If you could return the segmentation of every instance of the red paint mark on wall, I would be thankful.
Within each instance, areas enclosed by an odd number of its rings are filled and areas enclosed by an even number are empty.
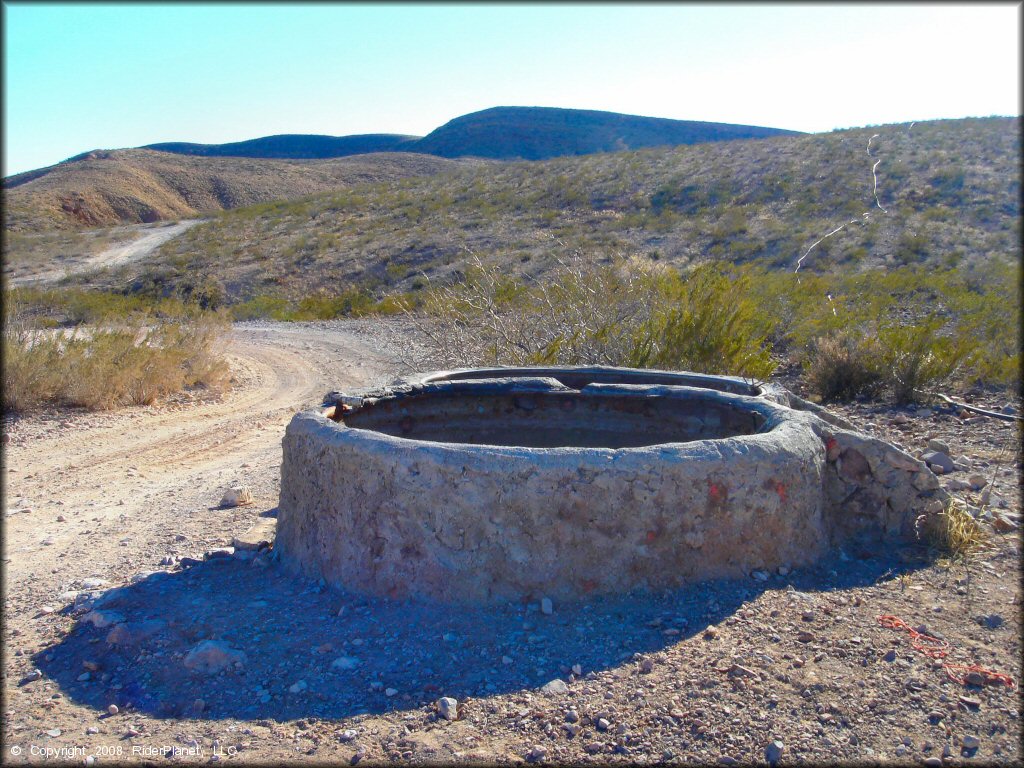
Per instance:
[[[709,496],[712,501],[719,501],[722,497],[722,489],[716,484],[710,481],[709,482]]]
[[[781,481],[775,481],[774,488],[780,499],[780,501],[785,502],[787,498],[786,489],[784,485]]]
[[[655,541],[657,537],[657,533],[653,530],[649,530],[646,534],[646,541],[651,542]]]

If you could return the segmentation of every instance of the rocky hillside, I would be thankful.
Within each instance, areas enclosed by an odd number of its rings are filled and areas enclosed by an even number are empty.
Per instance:
[[[310,285],[357,285],[381,294],[416,290],[429,281],[447,280],[474,255],[513,274],[541,275],[560,258],[578,251],[599,259],[621,256],[680,267],[708,260],[761,263],[784,269],[853,271],[917,264],[968,267],[994,258],[1011,261],[1020,254],[1020,120],[1008,118],[985,118],[880,126],[815,135],[729,142],[458,168],[448,172],[227,212],[165,246],[143,282],[167,287],[202,276],[224,285],[230,302],[268,294],[292,298],[304,295]]]
[[[343,189],[359,183],[391,181],[412,176],[427,175],[458,167],[468,162],[410,153],[378,153],[325,160],[286,160],[225,157],[195,157],[141,149],[90,152],[54,166],[13,176],[3,182],[4,229],[13,232],[25,232],[43,229],[104,226],[182,218],[274,200],[289,199],[326,191]]]

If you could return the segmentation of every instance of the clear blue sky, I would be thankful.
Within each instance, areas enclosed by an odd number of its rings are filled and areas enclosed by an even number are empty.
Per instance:
[[[742,123],[809,131],[936,118],[1020,114],[1020,4],[850,5],[532,4],[167,4],[34,3],[4,2],[4,175],[52,164],[82,151],[176,140],[217,143],[280,133],[347,134],[381,132],[423,135],[455,116],[497,105],[587,108],[671,118]]]

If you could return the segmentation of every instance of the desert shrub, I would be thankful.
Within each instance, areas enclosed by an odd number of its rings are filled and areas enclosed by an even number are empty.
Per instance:
[[[968,364],[976,353],[977,345],[975,341],[962,335],[940,335],[945,321],[934,316],[914,325],[892,325],[879,331],[878,339],[881,352],[880,362],[886,384],[896,401],[900,403],[918,401],[928,390],[942,385],[963,367]]]
[[[721,373],[760,378],[768,376],[775,366],[770,357],[771,345],[760,330],[759,309],[750,296],[750,277],[746,274],[729,274],[716,265],[703,265],[685,276],[665,273],[656,280],[655,306],[634,337],[634,343],[626,360],[627,364],[638,367],[674,368],[709,373]]]
[[[6,410],[24,412],[54,404],[101,410],[129,404],[149,404],[186,386],[219,388],[227,382],[228,368],[218,352],[218,341],[224,330],[224,320],[216,315],[177,321],[138,317],[129,320],[67,331],[33,328],[20,317],[17,308],[7,308],[4,329],[4,352],[3,402]]]
[[[597,364],[671,368],[761,377],[771,372],[770,346],[754,321],[756,307],[746,294],[748,282],[709,265],[682,277],[671,270],[653,270],[622,259],[601,263],[580,254],[565,259],[543,282],[521,282],[506,275],[500,267],[488,267],[475,260],[460,283],[430,289],[424,299],[424,314],[418,318],[437,355],[450,365]]]
[[[233,305],[229,309],[232,319],[237,320],[250,320],[267,318],[281,320],[285,319],[289,309],[289,303],[286,298],[263,295],[258,295],[238,304]]]
[[[811,391],[819,395],[823,401],[849,401],[860,395],[874,395],[880,390],[883,377],[880,369],[878,342],[872,338],[856,332],[842,331],[838,333],[814,339],[811,343],[803,361],[806,382]]]

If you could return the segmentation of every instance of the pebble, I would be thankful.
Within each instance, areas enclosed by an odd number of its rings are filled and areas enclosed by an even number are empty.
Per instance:
[[[350,670],[358,666],[359,662],[358,658],[347,656],[342,656],[337,658],[331,663],[331,667],[335,669]]]
[[[938,757],[933,756],[927,758],[923,761],[923,765],[927,768],[940,768],[943,764],[942,759]]]
[[[357,731],[351,729],[347,729],[342,731],[338,736],[339,741],[344,742],[349,742],[353,740],[358,736]]]
[[[110,704],[107,709],[108,714],[112,716],[118,714],[119,708],[114,704]]]
[[[390,698],[394,696],[398,693],[397,689],[389,687],[385,689],[385,695]]]
[[[551,615],[553,612],[553,604],[550,598],[544,596],[540,603],[541,608],[541,612],[546,615]]]
[[[59,728],[54,728],[44,731],[47,735],[55,738],[60,736],[62,732]]]
[[[289,692],[295,694],[300,693],[308,687],[306,682],[304,680],[300,680],[292,684],[289,688]]]
[[[458,703],[456,699],[449,697],[443,697],[437,700],[436,704],[439,716],[450,721],[457,719],[457,713]]]
[[[981,744],[980,740],[977,736],[973,735],[965,735],[962,740],[962,746],[966,749],[977,749]]]
[[[595,722],[595,727],[600,731],[606,731],[610,726],[610,722],[605,718],[600,718]]]

